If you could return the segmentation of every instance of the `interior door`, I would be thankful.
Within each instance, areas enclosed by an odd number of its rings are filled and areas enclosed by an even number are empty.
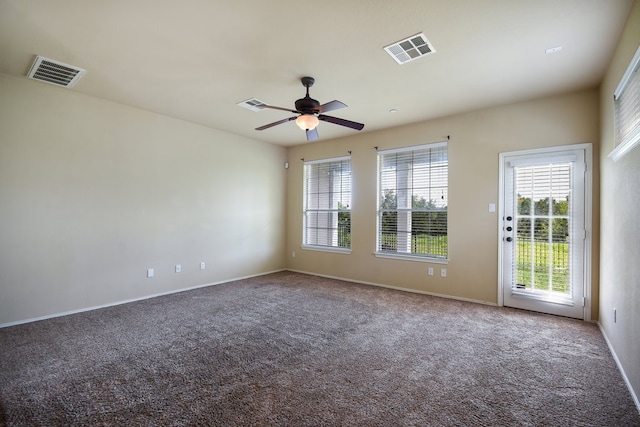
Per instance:
[[[502,155],[503,193],[501,211],[502,302],[506,306],[583,319],[585,300],[585,170],[585,149],[554,150],[543,152]]]

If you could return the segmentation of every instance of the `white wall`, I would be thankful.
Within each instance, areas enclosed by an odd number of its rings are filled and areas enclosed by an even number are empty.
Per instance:
[[[0,74],[0,325],[12,323],[275,270],[284,268],[285,149],[148,112],[78,94],[72,90]],[[155,268],[155,278],[145,278],[147,268]],[[174,266],[181,263],[183,272],[176,275]],[[199,270],[200,261],[206,261],[206,270]]]
[[[640,395],[640,170],[640,147],[637,147],[617,162],[613,162],[608,155],[615,147],[613,93],[633,56],[640,45],[640,3],[635,1],[619,44],[601,87],[601,128],[602,148],[600,153],[601,171],[601,251],[600,280],[601,286],[600,323],[634,391],[637,400]],[[614,323],[613,310],[617,311],[617,318]]]

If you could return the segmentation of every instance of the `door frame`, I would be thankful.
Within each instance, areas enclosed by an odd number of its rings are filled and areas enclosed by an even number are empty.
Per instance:
[[[593,171],[593,149],[591,143],[575,144],[499,153],[499,185],[498,204],[499,208],[497,220],[498,238],[498,306],[504,306],[504,279],[503,275],[505,246],[503,242],[505,237],[504,223],[505,209],[505,197],[504,172],[505,157],[519,155],[536,155],[547,154],[552,155],[556,152],[570,150],[584,150],[585,156],[584,193],[584,225],[586,234],[584,242],[584,260],[583,264],[584,294],[583,321],[591,321],[592,255],[592,227]]]

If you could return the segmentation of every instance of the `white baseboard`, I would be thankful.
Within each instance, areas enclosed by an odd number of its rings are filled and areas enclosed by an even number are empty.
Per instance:
[[[218,285],[240,280],[252,278],[274,273],[285,271],[285,269],[280,269],[262,273],[234,278],[226,280],[204,284],[194,286],[170,291],[143,296],[141,297],[118,301],[101,305],[88,307],[39,317],[26,319],[2,324],[0,324],[0,329],[2,328],[44,320],[95,310],[129,303],[153,298],[161,296],[179,293],[206,287]]]
[[[622,366],[618,357],[605,331],[600,322],[597,322],[599,328],[608,346],[611,353],[622,376],[628,388],[634,402],[639,413],[640,413],[640,401]]]
[[[380,287],[413,293],[438,297],[474,303],[491,306],[497,306],[497,304],[485,301],[453,296],[451,295],[441,294],[401,287],[383,284],[379,283],[369,282],[334,276],[298,270],[286,269],[288,271],[304,274],[338,280],[355,283]]]

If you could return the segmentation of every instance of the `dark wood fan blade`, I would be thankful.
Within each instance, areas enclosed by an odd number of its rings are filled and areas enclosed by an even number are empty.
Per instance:
[[[322,114],[318,116],[319,121],[320,120],[326,121],[331,123],[347,127],[357,130],[363,130],[364,124],[359,123],[343,119],[330,116],[322,115]]]
[[[295,116],[287,118],[271,123],[267,124],[257,128],[254,129],[256,130],[264,130],[280,124],[285,123],[289,121],[295,120],[297,117],[298,116]]]
[[[318,133],[316,128],[315,128],[311,130],[306,130],[307,141],[314,141],[318,139],[319,137]]]
[[[273,106],[265,104],[259,104],[261,105],[256,105],[256,108],[264,109],[265,108],[278,110],[291,112],[294,113],[302,113],[299,111],[288,108],[285,108],[281,107]]]
[[[347,107],[347,105],[337,100],[333,100],[320,106],[318,112],[322,113],[339,109]]]

